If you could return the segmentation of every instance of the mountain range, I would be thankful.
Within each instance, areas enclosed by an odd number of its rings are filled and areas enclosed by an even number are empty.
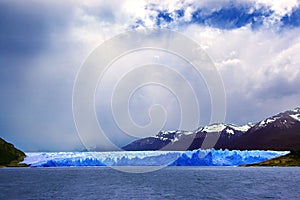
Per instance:
[[[151,137],[142,138],[134,141],[131,143],[123,147],[123,149],[129,151],[152,150],[174,150],[180,151],[184,150],[205,149],[213,148],[218,149],[241,150],[291,150],[300,149],[300,108],[296,108],[278,114],[253,124],[248,124],[241,126],[230,124],[219,123],[201,127],[193,131],[175,130],[177,131],[162,131]]]

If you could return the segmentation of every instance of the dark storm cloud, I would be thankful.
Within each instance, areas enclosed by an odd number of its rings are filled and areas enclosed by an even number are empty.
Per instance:
[[[72,119],[71,103],[72,81],[76,74],[76,70],[72,69],[75,65],[72,58],[66,51],[68,44],[71,44],[68,37],[69,28],[73,21],[74,8],[71,4],[46,1],[1,1],[0,4],[0,115],[0,131],[1,137],[13,142],[22,149],[31,151],[52,149],[65,150],[72,148],[81,147],[76,134]],[[71,73],[66,73],[69,67]]]
[[[267,82],[263,85],[262,84],[261,88],[256,94],[256,99],[264,99],[262,100],[271,99],[279,99],[283,97],[286,97],[296,95],[300,95],[299,84],[300,86],[300,79],[299,75],[295,80],[291,81],[288,80],[287,77],[279,76]]]
[[[60,7],[41,2],[32,2],[4,1],[0,1],[0,28],[1,26],[0,35],[0,53],[4,56],[29,56],[37,53],[45,48],[49,47],[51,40],[51,34],[56,34],[67,29],[72,10],[70,8],[66,14],[64,11],[65,6]]]
[[[45,36],[48,34],[46,25],[43,19],[37,16],[41,15],[38,13],[34,13],[21,9],[16,6],[8,5],[2,2],[0,4],[0,24],[1,28],[0,37],[1,46],[0,51],[2,55],[4,54],[8,55],[13,54],[17,54],[25,56],[27,54],[31,54],[37,52],[43,48],[46,44],[46,40]]]

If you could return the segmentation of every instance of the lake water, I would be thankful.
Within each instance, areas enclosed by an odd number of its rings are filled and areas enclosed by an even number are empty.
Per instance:
[[[300,199],[300,168],[296,167],[283,168],[277,167],[264,168],[258,167],[245,168],[235,167],[167,167],[157,171],[146,173],[127,173],[115,170],[108,167],[63,167],[61,168],[6,168],[0,169],[0,199]],[[132,167],[137,171],[140,167]]]

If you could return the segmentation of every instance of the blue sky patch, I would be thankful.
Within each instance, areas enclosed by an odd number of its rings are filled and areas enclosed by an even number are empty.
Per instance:
[[[285,15],[281,20],[281,21],[283,24],[283,26],[295,27],[299,27],[300,25],[300,8],[296,8],[298,9],[294,9],[292,13],[289,15]]]

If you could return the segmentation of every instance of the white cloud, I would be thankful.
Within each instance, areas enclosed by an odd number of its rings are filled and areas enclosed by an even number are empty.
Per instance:
[[[283,16],[287,14],[291,13],[292,9],[299,6],[299,1],[297,0],[288,0],[290,1],[282,0],[277,0],[275,1],[271,0],[255,0],[253,1],[257,4],[260,4],[270,6],[270,8],[274,11],[277,16]]]
[[[257,10],[265,5],[275,12],[271,16],[264,19],[265,25],[255,30],[248,26],[227,30],[223,30],[216,28],[186,23],[191,21],[193,12],[199,8],[205,8],[203,12],[211,13],[232,2],[228,0],[224,1],[212,0],[198,1],[192,0],[158,1],[136,0],[115,1],[102,1],[91,0],[87,1],[74,1],[66,3],[48,1],[40,4],[43,8],[48,7],[58,12],[58,16],[64,16],[64,10],[56,9],[61,5],[69,9],[67,13],[72,13],[64,23],[64,28],[57,26],[49,30],[50,42],[46,50],[40,51],[34,58],[28,57],[26,62],[20,59],[18,65],[28,66],[27,72],[21,75],[23,86],[20,93],[10,88],[10,92],[16,92],[16,97],[23,98],[15,109],[20,108],[24,113],[17,116],[14,122],[19,122],[26,128],[25,132],[35,138],[34,133],[42,137],[32,145],[25,147],[35,149],[43,139],[51,138],[51,142],[55,145],[55,140],[59,140],[60,149],[64,144],[59,136],[61,134],[68,138],[75,136],[71,111],[71,95],[76,73],[82,63],[92,50],[104,41],[122,32],[129,30],[132,25],[136,25],[136,20],[141,20],[145,27],[151,28],[156,27],[157,9],[167,11],[175,21],[162,24],[162,27],[170,27],[175,30],[179,30],[196,41],[205,50],[215,63],[223,78],[228,99],[228,110],[227,121],[240,124],[250,121],[257,121],[271,114],[300,105],[299,104],[300,93],[299,89],[300,81],[300,32],[299,28],[278,30],[276,26],[281,17],[292,12],[295,7],[299,6],[299,1],[293,0],[288,1],[256,0],[242,1],[238,3],[249,2],[255,4]],[[174,11],[185,10],[183,18],[178,17]],[[30,13],[33,1],[23,6]],[[144,57],[136,57],[141,64],[145,61]],[[45,126],[46,120],[58,116]],[[33,113],[23,122],[26,113]],[[66,144],[71,146],[78,142],[75,138],[72,144]],[[44,120],[44,123],[36,124],[38,120]],[[19,126],[17,131],[21,132],[23,126]],[[174,66],[174,60],[170,59],[170,63]],[[47,106],[47,100],[51,102],[51,106]],[[36,95],[34,100],[30,95]],[[25,91],[28,96],[24,99]],[[192,84],[197,85],[197,80]],[[15,114],[12,110],[11,117]],[[51,23],[51,19],[45,21]],[[158,59],[164,59],[163,55]],[[189,75],[190,71],[184,72]],[[200,109],[207,111],[208,108]],[[55,24],[59,22],[56,18]],[[51,143],[47,147],[51,148]],[[13,66],[9,69],[14,70]],[[167,64],[166,60],[162,61]]]
[[[229,116],[238,110],[243,110],[244,108],[238,106],[235,101],[248,102],[248,109],[261,109],[270,112],[271,108],[278,111],[288,109],[292,107],[298,106],[294,99],[296,95],[300,96],[300,90],[298,86],[300,83],[300,58],[298,55],[300,51],[300,38],[299,29],[286,30],[280,33],[272,30],[263,29],[254,31],[249,27],[245,27],[238,29],[219,31],[221,30],[206,27],[196,26],[191,26],[184,32],[198,42],[200,46],[204,46],[206,51],[215,63],[223,78],[228,96],[229,111],[228,112]],[[260,114],[257,114],[256,120],[259,120]]]

